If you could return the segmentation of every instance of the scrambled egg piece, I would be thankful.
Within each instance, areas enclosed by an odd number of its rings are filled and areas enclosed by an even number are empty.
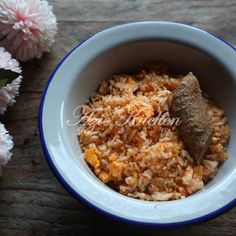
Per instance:
[[[99,174],[99,178],[103,183],[107,183],[110,179],[110,177],[108,173],[104,171],[103,171]]]
[[[89,148],[85,150],[84,155],[85,159],[92,167],[96,168],[100,166],[100,161],[98,159],[95,149],[91,148]]]
[[[111,164],[110,173],[110,174],[113,178],[120,179],[122,175],[123,164],[115,161]]]

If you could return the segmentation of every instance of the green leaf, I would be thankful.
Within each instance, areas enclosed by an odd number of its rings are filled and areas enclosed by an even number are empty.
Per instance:
[[[0,87],[4,86],[9,83],[10,83],[20,75],[19,73],[11,71],[11,70],[0,69]]]

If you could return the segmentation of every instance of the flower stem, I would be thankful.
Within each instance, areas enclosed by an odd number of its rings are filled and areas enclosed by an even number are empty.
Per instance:
[[[0,38],[0,42],[7,38],[7,35],[4,35],[4,36]]]

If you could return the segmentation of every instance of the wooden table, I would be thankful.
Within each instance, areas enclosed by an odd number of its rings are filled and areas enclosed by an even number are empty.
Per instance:
[[[58,20],[58,33],[51,53],[45,54],[41,60],[34,60],[23,64],[24,76],[21,92],[14,107],[10,108],[4,117],[3,121],[14,138],[15,146],[13,151],[14,155],[8,166],[4,169],[4,175],[0,180],[0,236],[14,236],[63,235],[67,236],[76,235],[110,235],[197,235],[236,235],[236,208],[210,221],[196,225],[182,228],[165,230],[144,228],[115,221],[98,213],[71,197],[57,181],[48,166],[43,155],[39,138],[37,124],[38,108],[42,92],[49,76],[53,69],[63,56],[82,40],[103,29],[126,22],[145,20],[168,20],[182,22],[208,30],[236,45],[236,0],[217,0],[211,1],[197,0],[193,1],[185,0],[104,0],[50,0]]]

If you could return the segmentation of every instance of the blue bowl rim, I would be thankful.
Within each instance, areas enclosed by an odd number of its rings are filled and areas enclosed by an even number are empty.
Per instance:
[[[93,35],[85,40],[81,42],[77,45],[70,51],[69,51],[56,67],[51,74],[47,82],[41,97],[39,108],[38,119],[38,126],[40,139],[44,155],[48,164],[55,176],[59,183],[76,199],[81,201],[97,211],[105,215],[117,220],[128,223],[145,226],[150,226],[158,228],[173,228],[185,226],[194,224],[206,221],[211,219],[222,214],[227,211],[236,206],[236,198],[224,206],[215,211],[200,217],[185,221],[168,223],[154,223],[140,222],[132,220],[127,219],[110,213],[99,208],[88,201],[75,191],[66,181],[62,176],[54,164],[50,155],[48,151],[46,143],[44,138],[43,127],[43,108],[45,99],[49,86],[55,75],[57,71],[63,63],[70,55],[74,51],[78,48],[85,42],[89,39],[102,32],[108,30],[106,29]],[[213,36],[218,40],[224,43],[236,51],[236,48],[226,41],[220,37],[214,34],[202,29],[198,27],[194,27],[190,25],[182,23],[169,21],[137,21],[133,22],[121,24],[107,28],[110,29],[115,28],[120,26],[140,23],[147,22],[161,22],[172,23],[187,26],[195,29],[199,29]]]

